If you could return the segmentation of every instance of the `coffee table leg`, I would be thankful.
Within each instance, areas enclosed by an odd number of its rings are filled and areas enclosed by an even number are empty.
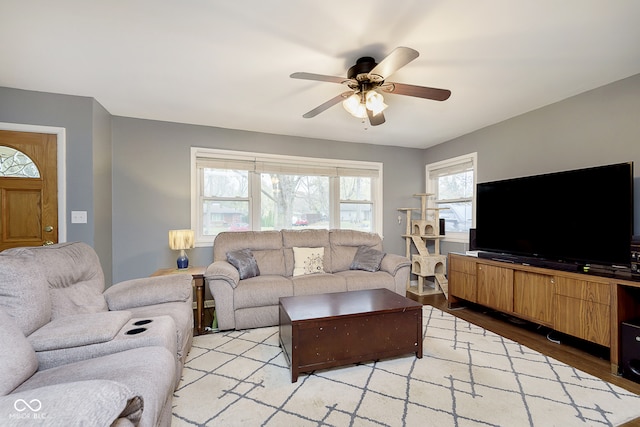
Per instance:
[[[421,359],[423,356],[423,327],[422,314],[422,310],[420,310],[417,317],[418,329],[417,334],[418,332],[417,340],[418,348],[416,354],[417,358]]]

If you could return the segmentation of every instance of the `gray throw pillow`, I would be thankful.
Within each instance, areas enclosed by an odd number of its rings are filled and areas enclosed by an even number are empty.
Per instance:
[[[380,268],[380,264],[385,255],[385,253],[370,247],[366,246],[359,246],[354,258],[350,266],[350,270],[362,270],[372,272],[377,272]]]
[[[250,249],[243,249],[241,250],[226,253],[227,257],[227,261],[231,264],[238,270],[241,280],[253,277],[259,276],[260,272],[256,261]]]

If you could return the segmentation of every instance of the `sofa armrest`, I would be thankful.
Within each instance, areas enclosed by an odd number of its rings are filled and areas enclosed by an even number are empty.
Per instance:
[[[207,281],[216,280],[223,280],[227,282],[231,287],[235,289],[239,282],[240,278],[238,270],[231,264],[226,261],[215,261],[207,267],[204,276]]]
[[[403,267],[410,267],[411,263],[409,259],[405,257],[400,255],[387,253],[382,260],[380,266],[380,270],[387,272],[393,276]]]
[[[10,425],[22,426],[29,424],[29,420],[34,418],[20,418],[28,415],[32,417],[37,414],[42,424],[70,425],[97,425],[106,426],[115,425],[122,426],[139,424],[143,410],[143,399],[123,384],[108,380],[90,380],[61,383],[18,392],[0,397],[0,414],[6,417],[2,420]],[[15,414],[15,419],[9,416]]]
[[[193,297],[192,282],[194,276],[184,273],[162,276],[158,276],[135,279],[124,281],[110,287],[103,293],[110,311],[125,310],[132,308],[171,302],[183,302],[188,300]]]

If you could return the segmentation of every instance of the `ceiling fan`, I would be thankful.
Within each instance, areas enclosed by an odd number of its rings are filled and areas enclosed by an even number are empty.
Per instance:
[[[363,119],[367,117],[373,127],[385,122],[383,111],[387,107],[380,92],[417,97],[439,101],[447,100],[451,94],[450,90],[411,85],[385,81],[389,76],[419,56],[418,51],[407,47],[397,47],[378,64],[373,57],[362,57],[357,60],[355,65],[349,68],[346,78],[302,72],[296,72],[290,75],[291,78],[345,84],[350,90],[344,92],[327,101],[302,116],[306,118],[312,118],[342,101],[345,109],[356,117]]]

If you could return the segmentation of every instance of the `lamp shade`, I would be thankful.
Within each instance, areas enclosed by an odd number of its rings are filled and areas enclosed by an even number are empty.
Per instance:
[[[169,230],[169,245],[172,250],[179,250],[190,249],[194,247],[194,231],[189,229],[184,229],[180,230]]]

